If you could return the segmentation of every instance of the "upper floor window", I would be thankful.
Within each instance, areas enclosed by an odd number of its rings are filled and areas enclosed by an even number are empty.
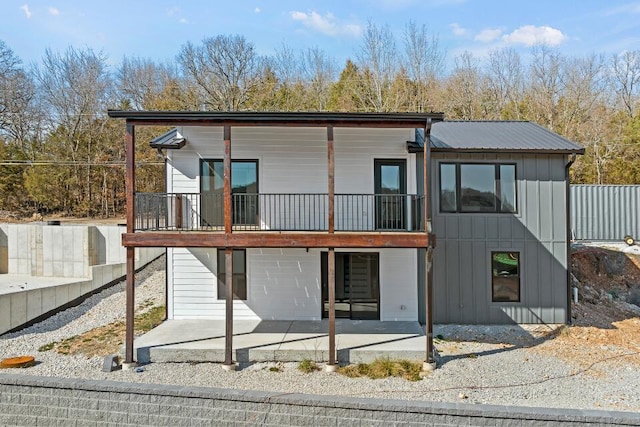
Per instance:
[[[463,163],[440,163],[440,211],[454,213],[516,213],[516,164]]]
[[[232,160],[231,167],[232,207],[233,225],[254,225],[258,223],[258,160]],[[210,226],[222,226],[224,222],[223,197],[224,189],[224,165],[221,159],[201,160],[201,225]]]

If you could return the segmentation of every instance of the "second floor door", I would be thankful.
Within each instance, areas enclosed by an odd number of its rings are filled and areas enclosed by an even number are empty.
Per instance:
[[[375,184],[374,188],[375,194],[376,229],[381,230],[399,230],[406,229],[406,161],[403,159],[378,159],[374,161],[374,178]]]

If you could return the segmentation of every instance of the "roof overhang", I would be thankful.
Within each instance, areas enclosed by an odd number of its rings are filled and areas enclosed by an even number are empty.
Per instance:
[[[444,113],[356,113],[326,112],[211,112],[189,111],[146,111],[108,110],[108,117],[126,119],[127,123],[134,125],[181,126],[221,126],[225,125],[238,126],[280,126],[323,127],[327,126],[342,127],[370,127],[393,128],[425,128],[428,121],[435,122],[444,120]]]
[[[557,149],[553,150],[549,149],[526,149],[484,148],[480,149],[458,148],[431,147],[431,152],[436,153],[440,152],[443,153],[454,153],[477,154],[485,154],[489,153],[494,154],[498,153],[529,154],[584,154],[585,150],[586,149],[582,148],[572,150],[566,149]]]
[[[175,128],[155,138],[150,141],[150,147],[158,149],[179,149],[183,147],[186,143],[186,139],[179,134],[177,129]]]

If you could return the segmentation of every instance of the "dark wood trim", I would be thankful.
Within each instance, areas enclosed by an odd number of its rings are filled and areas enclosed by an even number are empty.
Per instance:
[[[135,247],[126,247],[126,311],[125,334],[125,363],[134,363],[134,327],[135,305]]]
[[[355,248],[425,248],[430,244],[429,235],[421,232],[373,233],[338,233],[334,234],[305,232],[265,232],[238,232],[231,234],[219,232],[139,232],[123,234],[122,241],[123,245],[129,247],[198,247],[259,248]]]
[[[135,228],[135,214],[134,210],[135,200],[135,128],[131,123],[127,122],[126,127],[125,145],[126,167],[125,183],[126,191],[126,224],[128,233],[132,233]]]
[[[335,285],[336,281],[335,262],[335,252],[334,248],[329,248],[328,253],[328,301],[329,305],[328,310],[328,324],[329,346],[329,365],[336,365],[336,354],[335,331]]]
[[[379,113],[309,112],[212,112],[190,111],[139,111],[107,110],[110,118],[122,118],[137,125],[190,126],[221,126],[225,124],[236,126],[282,126],[293,127],[297,126],[310,127],[320,127],[333,126],[340,127],[415,128],[423,126],[427,119],[438,121],[444,120],[444,113]]]
[[[226,288],[225,311],[225,356],[224,365],[233,365],[233,249],[229,248],[226,248],[225,253],[225,284]]]
[[[425,277],[425,300],[426,298],[425,305],[426,309],[425,314],[425,324],[426,350],[425,361],[430,364],[435,362],[433,340],[433,270],[432,259],[433,249],[432,247],[428,247],[425,253],[425,264],[426,268]]]
[[[223,164],[224,174],[223,183],[224,187],[223,192],[224,196],[224,224],[225,234],[232,234],[232,198],[231,175],[231,130],[230,125],[225,124],[224,129],[224,155]]]
[[[134,326],[135,304],[135,247],[126,247],[126,302],[125,335],[125,363],[134,363]],[[126,128],[125,146],[126,152],[126,205],[127,233],[133,233],[135,226],[135,131],[135,127],[127,121]]]
[[[335,194],[335,161],[333,133],[333,127],[328,125],[327,130],[328,175],[328,233],[333,234],[335,231],[335,210],[334,206]]]

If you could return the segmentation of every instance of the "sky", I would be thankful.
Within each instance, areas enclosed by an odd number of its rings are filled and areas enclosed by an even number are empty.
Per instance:
[[[600,53],[610,56],[629,50],[640,50],[640,1],[590,0],[331,0],[318,1],[298,0],[100,0],[0,0],[3,22],[0,28],[0,37],[26,65],[40,63],[46,48],[62,53],[70,46],[81,49],[89,48],[106,55],[110,64],[117,67],[124,56],[147,58],[160,62],[173,61],[183,45],[189,41],[197,45],[205,38],[223,34],[240,34],[254,44],[260,55],[271,55],[284,45],[295,51],[318,47],[336,60],[341,67],[348,58],[356,59],[361,45],[363,32],[369,23],[388,27],[395,36],[400,49],[405,26],[412,21],[419,25],[425,24],[429,32],[435,36],[446,53],[449,68],[455,57],[467,51],[481,59],[494,50],[506,47],[517,49],[525,57],[535,43],[543,43],[569,55],[584,55]]]

